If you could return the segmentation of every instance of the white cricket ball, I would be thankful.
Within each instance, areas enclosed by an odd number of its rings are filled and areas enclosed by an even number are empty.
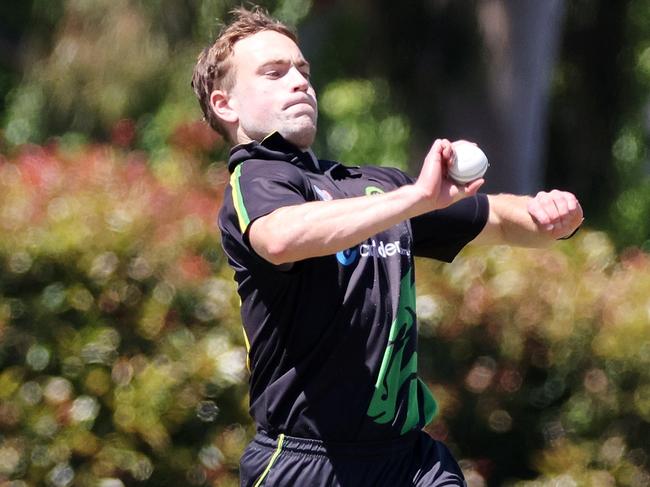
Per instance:
[[[472,143],[464,141],[459,141],[452,144],[455,152],[453,163],[448,170],[449,176],[455,181],[462,184],[466,184],[482,177],[489,166],[488,160],[485,154],[479,147]]]

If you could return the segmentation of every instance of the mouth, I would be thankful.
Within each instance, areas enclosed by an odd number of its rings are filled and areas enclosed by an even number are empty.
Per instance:
[[[311,109],[316,110],[315,103],[311,98],[300,98],[302,99],[294,100],[285,104],[284,109],[286,109],[297,106],[304,105],[308,105]]]

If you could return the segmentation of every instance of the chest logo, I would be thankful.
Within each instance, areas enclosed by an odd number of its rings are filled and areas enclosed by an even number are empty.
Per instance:
[[[380,188],[375,186],[367,186],[365,189],[365,194],[368,195],[372,195],[381,194],[385,192]]]

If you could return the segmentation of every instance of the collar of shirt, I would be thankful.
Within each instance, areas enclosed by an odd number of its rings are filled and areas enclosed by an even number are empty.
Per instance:
[[[286,161],[311,172],[321,173],[321,165],[311,149],[306,151],[302,151],[292,144],[284,139],[277,131],[264,138],[261,142],[255,141],[234,146],[231,150],[228,165],[229,172],[233,172],[236,166],[249,159],[272,160]]]
[[[334,179],[340,179],[344,177],[358,176],[357,172],[358,166],[351,166],[347,167],[335,161],[319,160],[315,155],[311,148],[306,151],[302,151],[285,139],[277,132],[273,132],[260,142],[255,141],[235,146],[231,149],[228,165],[229,172],[233,172],[236,166],[249,159],[276,160],[286,161],[310,172],[321,174],[327,174]]]
[[[311,148],[304,152],[309,155],[316,169],[320,172],[321,172],[321,167],[319,161],[315,155]]]

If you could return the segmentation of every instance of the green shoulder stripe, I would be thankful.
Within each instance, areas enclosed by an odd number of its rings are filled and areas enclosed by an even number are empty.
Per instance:
[[[250,222],[250,219],[244,204],[240,184],[241,171],[243,164],[239,164],[235,169],[231,175],[230,182],[234,207],[237,214],[238,219],[241,232],[245,232]]]

